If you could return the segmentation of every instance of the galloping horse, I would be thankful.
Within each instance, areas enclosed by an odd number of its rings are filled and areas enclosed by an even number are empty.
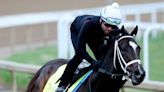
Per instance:
[[[140,47],[135,40],[135,36],[136,36],[138,30],[138,26],[136,26],[134,30],[129,34],[123,27],[121,29],[114,31],[109,39],[113,39],[113,41],[109,41],[109,43],[107,39],[107,47],[106,51],[107,51],[102,63],[101,67],[97,70],[95,71],[91,69],[91,73],[86,79],[80,87],[75,91],[70,91],[73,92],[119,92],[119,89],[124,85],[127,80],[131,80],[132,85],[138,85],[143,81],[145,76],[145,72],[141,64],[140,57]],[[58,67],[64,64],[70,60],[62,59],[57,59],[52,61],[51,61],[46,64],[35,74],[28,87],[27,92],[43,92],[44,87],[46,83],[52,74],[55,73]],[[56,81],[52,82],[56,84]],[[53,92],[55,91],[54,89]]]

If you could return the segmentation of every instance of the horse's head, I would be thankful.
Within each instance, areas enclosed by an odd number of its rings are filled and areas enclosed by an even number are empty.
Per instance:
[[[121,78],[130,79],[133,85],[137,85],[141,83],[143,80],[145,76],[145,72],[141,64],[140,56],[140,52],[141,48],[140,47],[135,40],[135,37],[137,33],[138,28],[136,25],[136,28],[129,34],[123,27],[119,30],[115,30],[118,32],[116,32],[112,35],[116,35],[113,37],[115,37],[113,45],[111,45],[113,49],[112,53],[111,52],[110,49],[108,52],[104,60],[104,62],[108,62],[109,64],[108,68],[109,67],[112,68],[113,66],[113,69],[107,69],[108,72],[111,72],[114,76],[118,76],[122,75],[123,77]],[[111,65],[111,60],[113,60],[113,62]],[[108,58],[113,58],[112,59],[108,59]],[[111,53],[112,55],[112,57],[111,57]],[[111,47],[110,48],[111,50]]]

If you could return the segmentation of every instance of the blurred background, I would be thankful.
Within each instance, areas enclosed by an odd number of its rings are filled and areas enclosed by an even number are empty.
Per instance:
[[[141,45],[142,49],[141,56],[143,65],[146,70],[147,75],[145,79],[145,84],[133,88],[132,89],[130,85],[125,87],[122,91],[127,92],[164,92],[164,74],[163,69],[164,61],[164,31],[164,0],[57,0],[45,0],[47,1],[39,0],[1,0],[0,3],[0,92],[25,92],[28,84],[34,73],[43,65],[47,62],[54,59],[59,58],[71,58],[74,53],[70,40],[69,30],[70,24],[77,15],[88,14],[99,15],[100,10],[105,6],[113,3],[114,2],[119,2],[123,16],[123,22],[120,26],[120,28],[123,24],[130,33],[137,24],[139,27],[139,31],[137,37],[137,42]]]

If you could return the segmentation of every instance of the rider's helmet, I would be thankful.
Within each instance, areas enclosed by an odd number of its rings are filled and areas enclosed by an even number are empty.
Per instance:
[[[116,26],[120,24],[122,19],[121,18],[121,14],[119,4],[115,2],[116,3],[114,3],[111,5],[104,7],[101,11],[100,15],[102,20],[108,24],[115,25],[116,25]]]

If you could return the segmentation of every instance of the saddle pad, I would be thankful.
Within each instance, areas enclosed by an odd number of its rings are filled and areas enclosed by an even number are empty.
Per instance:
[[[58,86],[60,81],[57,80],[61,77],[66,67],[66,64],[63,65],[61,67],[58,68],[58,70],[49,79],[47,82],[43,90],[43,92],[54,92],[57,89]],[[58,81],[58,82],[57,81]],[[56,82],[57,82],[57,83]]]

